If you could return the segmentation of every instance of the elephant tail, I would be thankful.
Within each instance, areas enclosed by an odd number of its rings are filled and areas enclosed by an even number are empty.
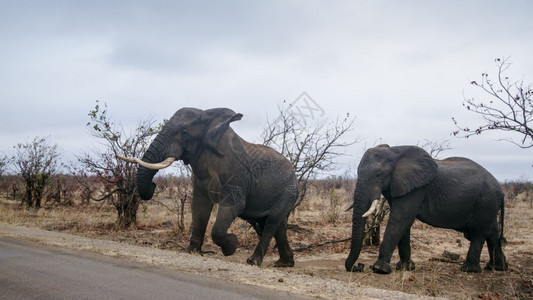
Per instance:
[[[505,237],[504,236],[504,223],[505,205],[505,201],[503,196],[502,198],[500,212],[500,238],[499,236],[500,244],[503,246],[507,244],[507,241]]]

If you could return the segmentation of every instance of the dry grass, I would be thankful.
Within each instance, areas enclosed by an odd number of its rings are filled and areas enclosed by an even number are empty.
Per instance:
[[[349,251],[349,242],[337,242],[318,247],[312,247],[328,241],[342,240],[350,236],[351,212],[343,211],[351,202],[351,194],[344,187],[324,189],[315,187],[309,191],[309,196],[296,213],[290,216],[289,240],[294,249],[308,249],[295,252],[297,264],[287,272],[334,279],[352,283],[354,287],[369,286],[427,296],[442,296],[457,299],[533,299],[533,210],[531,198],[518,195],[506,205],[505,235],[508,241],[505,251],[511,269],[505,272],[484,272],[480,274],[467,274],[459,270],[468,248],[468,241],[459,233],[449,230],[437,229],[417,221],[412,227],[412,244],[413,258],[418,268],[414,271],[394,271],[389,275],[373,274],[367,267],[377,258],[378,247],[366,247],[358,260],[367,266],[363,273],[349,273],[344,270],[344,260]],[[66,232],[93,238],[104,239],[163,249],[170,249],[181,252],[188,245],[189,229],[179,230],[176,213],[152,201],[143,203],[139,209],[137,226],[124,230],[115,227],[116,213],[112,206],[99,204],[45,207],[37,211],[20,209],[17,201],[0,198],[0,222]],[[208,235],[203,250],[214,252],[208,256],[243,264],[253,250],[257,241],[256,234],[245,221],[238,220],[229,229],[239,236],[240,248],[234,256],[224,257]],[[443,262],[438,260],[445,250],[461,255],[461,260],[457,262]],[[265,259],[265,267],[270,267],[278,257],[272,246]],[[185,213],[186,229],[190,224],[190,208],[188,204]],[[481,259],[483,264],[489,260],[485,245]],[[173,200],[160,197],[160,201],[165,203]],[[396,252],[391,261],[398,261]],[[213,222],[208,227],[209,234]]]

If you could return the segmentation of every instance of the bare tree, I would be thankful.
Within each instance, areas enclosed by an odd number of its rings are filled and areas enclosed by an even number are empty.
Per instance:
[[[463,105],[466,109],[482,117],[484,123],[474,129],[459,126],[457,120],[452,119],[459,130],[453,131],[454,136],[468,137],[480,134],[484,132],[497,130],[514,132],[522,136],[520,141],[516,141],[512,139],[505,139],[508,141],[522,148],[529,148],[533,147],[533,89],[531,84],[525,84],[524,81],[513,81],[506,74],[511,65],[507,59],[497,58],[495,60],[498,70],[496,82],[492,81],[487,73],[481,74],[481,82],[472,81],[471,84],[481,89],[488,98],[484,100],[476,100],[473,98],[465,98]]]
[[[18,192],[20,191],[20,188],[23,184],[23,178],[17,174],[4,174],[1,179],[0,184],[0,190],[1,190],[5,191],[5,195],[6,199],[11,199],[15,200],[16,199],[20,196]],[[21,204],[24,204],[24,201],[22,200]]]
[[[69,168],[70,174],[74,179],[75,183],[78,187],[78,196],[80,199],[81,205],[86,205],[90,203],[90,201],[94,199],[93,195],[98,188],[98,185],[102,182],[101,178],[88,174],[86,169],[80,167],[75,165],[75,163],[70,163],[71,167]]]
[[[418,144],[419,148],[420,147],[429,153],[431,157],[435,158],[433,159],[438,159],[441,153],[448,150],[452,149],[450,145],[450,141],[448,139],[438,140],[431,140],[425,139],[423,144]]]
[[[6,198],[8,197],[8,193],[10,180],[4,176],[7,172],[9,164],[11,163],[11,158],[4,154],[3,153],[0,157],[0,189],[6,191]]]
[[[74,176],[67,174],[58,174],[53,176],[51,180],[51,187],[48,192],[46,198],[46,203],[51,202],[51,204],[57,204],[67,206],[72,206],[74,203],[75,193],[82,187],[78,181]]]
[[[293,110],[281,107],[278,107],[279,113],[279,117],[272,122],[268,121],[262,136],[264,145],[268,146],[273,148],[289,159],[294,168],[299,184],[299,195],[293,209],[299,206],[305,197],[309,182],[309,180],[314,178],[319,172],[325,172],[335,170],[335,160],[340,156],[345,155],[340,151],[344,148],[357,142],[357,139],[348,140],[344,139],[346,133],[352,131],[355,119],[350,117],[348,113],[342,121],[331,122],[327,120],[308,122],[297,117]]]
[[[30,142],[20,143],[15,146],[15,155],[13,159],[17,170],[23,178],[25,183],[25,196],[23,200],[28,208],[35,206],[37,209],[41,207],[41,201],[43,197],[45,189],[50,183],[50,179],[52,175],[56,174],[59,168],[59,164],[58,160],[60,153],[57,144],[50,145],[47,138],[36,137]]]
[[[177,174],[168,174],[165,176],[157,176],[155,180],[157,184],[156,193],[158,197],[154,201],[167,209],[177,217],[177,226],[179,231],[185,231],[185,204],[190,201],[192,197],[192,193],[193,189],[191,181],[191,170],[189,166],[182,164],[176,164]],[[158,196],[165,192],[166,192],[169,201],[163,201],[162,197]]]
[[[107,113],[107,105],[100,107],[98,100],[94,109],[89,112],[90,120],[87,124],[91,134],[102,142],[104,149],[98,150],[78,156],[78,160],[84,170],[90,175],[95,175],[103,186],[100,196],[92,197],[92,200],[99,201],[108,200],[115,206],[118,216],[118,226],[127,227],[135,223],[140,200],[136,190],[135,174],[137,169],[136,165],[115,159],[117,155],[129,157],[138,157],[147,149],[153,136],[157,133],[161,126],[154,126],[155,122],[150,120],[141,121],[133,132],[127,133],[121,125],[114,125]]]
[[[9,165],[11,160],[7,155],[3,154],[0,157],[0,180],[6,172],[7,170],[8,165]]]

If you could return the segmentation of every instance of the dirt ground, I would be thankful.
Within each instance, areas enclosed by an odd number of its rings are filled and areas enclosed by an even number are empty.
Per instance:
[[[506,204],[505,235],[509,242],[504,249],[510,268],[507,272],[484,271],[479,274],[464,273],[458,270],[466,255],[469,243],[461,234],[450,230],[438,229],[416,221],[411,231],[413,260],[416,264],[416,271],[394,271],[388,275],[373,274],[369,268],[377,257],[378,247],[365,247],[358,261],[365,265],[363,273],[349,273],[344,270],[344,261],[349,251],[349,242],[344,240],[350,237],[351,212],[343,212],[346,203],[332,205],[329,201],[320,200],[310,201],[290,217],[289,239],[295,252],[295,268],[277,269],[272,266],[278,255],[273,246],[267,254],[262,269],[245,265],[246,258],[251,255],[257,241],[255,233],[248,224],[237,220],[230,230],[239,236],[240,247],[233,256],[225,257],[208,235],[203,248],[207,253],[202,256],[185,254],[184,249],[188,242],[188,230],[178,230],[175,213],[157,203],[147,202],[139,209],[137,226],[122,231],[115,227],[116,213],[112,207],[101,204],[69,207],[57,206],[43,208],[37,211],[20,209],[17,201],[0,199],[0,235],[29,239],[44,243],[82,249],[209,275],[249,284],[254,284],[327,299],[378,298],[411,299],[415,296],[390,293],[396,291],[424,297],[441,297],[453,299],[533,299],[533,207],[531,199],[519,196]],[[460,260],[452,260],[443,256],[444,251],[460,254]],[[482,266],[489,260],[485,245],[481,259]],[[391,261],[398,261],[397,252]],[[66,234],[59,237],[53,234]]]

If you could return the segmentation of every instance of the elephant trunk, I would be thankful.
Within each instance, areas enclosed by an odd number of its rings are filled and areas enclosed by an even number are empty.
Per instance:
[[[152,181],[155,174],[159,171],[154,169],[149,169],[140,165],[139,165],[136,176],[137,191],[142,200],[150,200],[155,192],[156,184]],[[142,157],[142,161],[149,163],[160,163],[168,157],[166,149],[165,139],[161,132],[154,140],[151,144],[148,149]],[[179,160],[179,156],[175,158]]]
[[[352,230],[351,249],[348,257],[345,262],[345,267],[347,271],[353,271],[355,262],[356,262],[361,252],[366,221],[366,216],[363,218],[363,214],[369,210],[372,201],[375,197],[374,193],[369,193],[365,187],[365,182],[358,182],[354,196],[354,200],[352,222]]]
[[[158,170],[153,170],[140,166],[138,168],[136,180],[137,186],[137,190],[140,197],[144,200],[150,200],[155,192],[156,184],[152,180]]]
[[[366,218],[364,218],[360,215],[355,215],[355,211],[354,214],[352,228],[352,232],[351,249],[348,257],[345,262],[345,267],[347,271],[352,271],[352,269],[359,256],[361,251],[365,225],[366,223]]]

